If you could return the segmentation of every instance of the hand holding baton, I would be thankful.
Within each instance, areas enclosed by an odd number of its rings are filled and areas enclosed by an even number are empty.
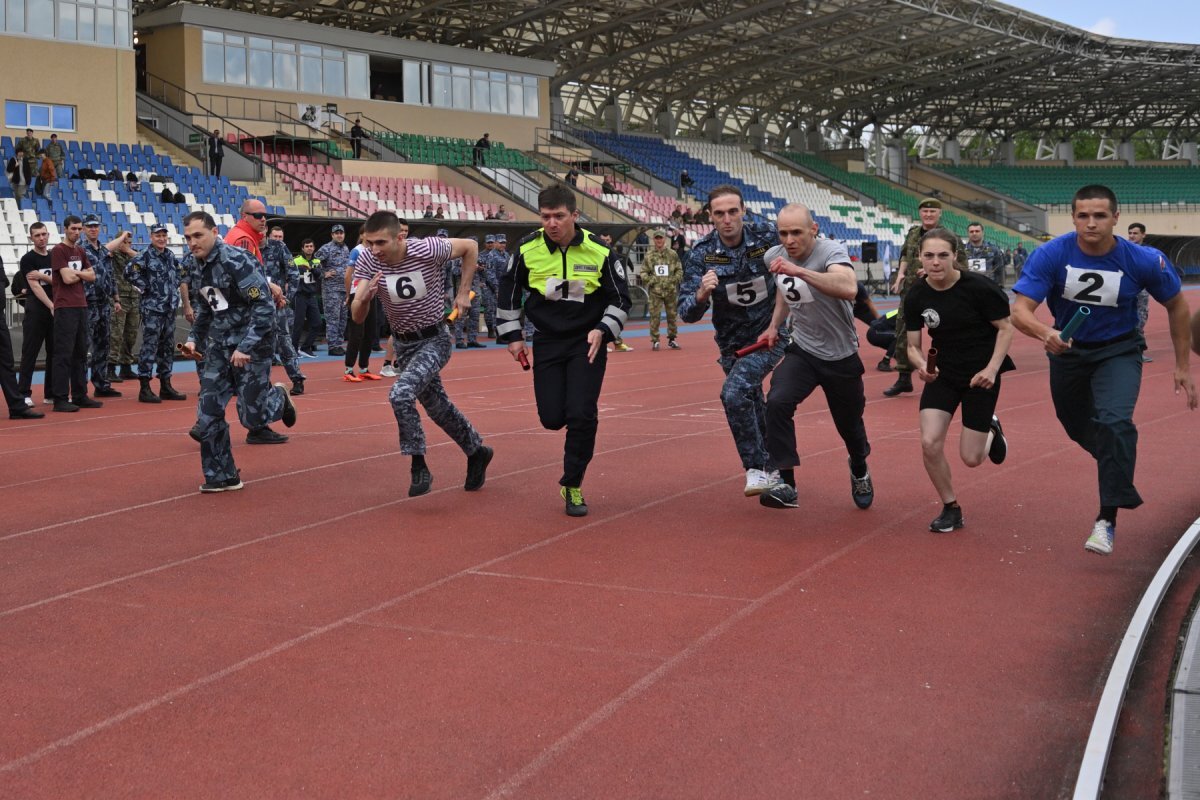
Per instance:
[[[197,362],[201,362],[204,358],[203,354],[194,350],[188,350],[183,343],[177,343],[176,348],[180,355],[190,360]]]
[[[1086,306],[1080,306],[1072,317],[1059,334],[1060,339],[1064,342],[1070,341],[1086,319],[1090,314],[1090,308]]]
[[[739,359],[760,350],[767,349],[769,346],[766,341],[756,341],[756,342],[740,349],[735,352],[735,357]]]
[[[456,320],[459,315],[458,308],[454,307],[447,317],[447,320],[452,322]],[[469,291],[469,300],[474,300],[477,294],[473,291]]]
[[[523,350],[518,353],[517,360],[524,371],[529,371],[531,368],[526,351]]]
[[[937,357],[938,351],[936,348],[930,347],[927,353],[925,371],[931,374],[937,371]]]

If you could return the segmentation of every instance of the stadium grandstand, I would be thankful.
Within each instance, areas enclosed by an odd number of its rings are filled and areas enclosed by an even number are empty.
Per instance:
[[[588,3],[451,0],[228,0],[215,4],[174,0],[0,0],[5,122],[0,135],[0,156],[10,168],[0,186],[0,260],[10,277],[31,247],[30,224],[45,221],[52,245],[62,240],[61,221],[68,215],[97,215],[107,237],[131,230],[134,248],[146,248],[153,225],[166,225],[170,246],[183,254],[182,219],[196,209],[211,212],[223,232],[234,225],[246,200],[260,199],[294,251],[307,236],[326,244],[333,224],[345,224],[350,246],[365,217],[387,209],[412,222],[413,236],[431,236],[444,225],[456,237],[505,233],[510,253],[522,236],[539,228],[537,193],[552,185],[573,191],[585,228],[611,234],[626,247],[659,226],[681,232],[689,248],[713,230],[711,224],[697,221],[714,186],[732,184],[742,192],[752,219],[773,222],[786,204],[800,202],[810,207],[823,235],[843,243],[883,313],[897,308],[885,277],[898,263],[907,232],[920,221],[918,205],[931,196],[943,205],[942,225],[964,238],[970,223],[982,223],[986,239],[1008,254],[1031,252],[1049,238],[1074,230],[1068,207],[1075,189],[1094,182],[1113,187],[1122,205],[1121,227],[1136,219],[1150,230],[1146,243],[1162,248],[1189,279],[1200,277],[1200,57],[1200,46],[1130,40],[1094,34],[994,0],[703,0],[598,0]],[[537,740],[501,764],[486,759],[481,745],[467,755],[471,777],[492,772],[485,780],[412,785],[400,791],[384,780],[341,796],[490,797],[676,796],[628,769],[620,752],[587,775],[583,768],[568,777],[566,785],[538,784],[540,770],[601,730],[628,704],[655,691],[656,679],[744,621],[740,610],[716,627],[707,621],[699,629],[717,633],[668,635],[690,644],[616,653],[630,664],[619,676],[596,673],[582,715],[574,697],[525,696],[520,682],[479,688],[457,652],[421,667],[453,684],[419,696],[434,718],[460,696],[469,697],[471,722],[486,718],[492,732],[536,720]],[[711,724],[688,718],[689,704],[706,701],[711,688],[700,680],[661,702],[670,710],[644,720],[632,745],[652,758],[683,763],[746,777],[750,797],[833,797],[857,795],[840,785],[812,783],[812,774],[835,769],[805,763],[806,742],[787,742],[787,751],[725,754],[726,741],[706,743],[691,762],[666,748],[657,751],[656,732]],[[6,771],[16,774],[70,752],[75,743],[171,703],[207,689],[256,662],[273,640],[265,631],[243,632],[240,618],[226,624],[248,642],[230,667],[195,645],[187,654],[206,665],[184,679],[186,691],[172,689],[180,680],[155,674],[149,700],[133,692],[105,722],[72,721],[76,735],[31,733],[3,743],[12,749],[0,762],[0,796],[5,796]],[[839,771],[875,770],[884,775],[915,772],[912,755],[931,743],[880,735],[869,718],[852,720],[828,697],[788,697],[788,703],[761,702],[737,736],[750,729],[789,731],[790,719],[808,715],[848,737],[864,736],[875,744],[871,764],[837,764]],[[952,767],[988,774],[962,791],[906,793],[907,779],[877,784],[895,796],[1060,797],[1084,747],[1059,744],[1041,763],[1013,763],[991,750],[978,763]],[[1072,677],[1081,693],[1072,702],[1043,708],[1035,686],[1022,698],[990,698],[978,715],[1005,729],[998,748],[1038,742],[1045,724],[1067,718],[1076,728],[1093,709],[1101,675],[1079,669]],[[941,736],[942,710],[952,703],[977,715],[973,692],[987,694],[989,687],[961,688],[975,677],[934,672],[888,698],[923,736]],[[716,607],[770,608],[776,594],[742,594],[727,585],[725,564],[704,565],[703,590],[647,580],[653,598],[687,597]],[[883,599],[871,596],[872,607],[851,605],[872,594],[872,587],[855,584],[844,592],[835,586],[845,624],[871,628],[881,638],[924,624]],[[829,646],[854,663],[813,693],[858,692],[891,663],[886,646],[847,637]],[[208,786],[176,786],[179,796],[278,796],[307,793],[302,782],[287,785],[234,772]],[[290,743],[280,749],[298,763],[306,760],[307,731],[344,712],[342,705],[323,707],[319,689],[288,684],[280,693],[313,700],[303,720],[278,735]],[[529,579],[573,591],[626,591],[629,587],[605,571],[609,554],[598,545],[583,556],[596,568],[583,577]],[[35,190],[36,175],[23,176],[26,129],[31,129],[38,148],[46,149],[55,133],[64,155],[53,183]],[[469,557],[446,559],[456,565],[433,585],[437,591],[467,579],[490,578],[492,547],[466,540]],[[480,370],[471,399],[501,407],[511,398],[496,393],[516,383],[520,370],[469,361]],[[299,616],[296,653],[325,633],[359,625],[358,615],[343,625],[340,609],[326,616]],[[614,655],[584,639],[563,647],[558,676],[585,673],[598,658]],[[96,791],[90,777],[72,787],[78,795],[150,796],[131,778],[101,771],[97,781],[111,780],[111,792]],[[723,420],[713,394],[708,400],[680,406],[660,425]],[[410,751],[433,763],[453,727],[404,733],[415,741]],[[510,650],[544,635],[478,635],[497,648],[484,661],[505,671]],[[968,604],[959,597],[982,579],[982,571],[930,589],[948,610]],[[454,614],[466,619],[482,607],[514,619],[521,615],[484,595],[454,605]],[[1029,593],[993,614],[1009,614],[1014,630],[1033,607],[1050,602],[1027,586]],[[196,762],[215,763],[248,742],[230,739],[222,744],[196,743]],[[366,447],[374,421],[329,432],[327,441]],[[347,737],[363,760],[347,762],[373,775],[376,741],[365,734]],[[1093,640],[1091,629],[1070,633],[1092,648],[1089,658],[1108,659],[1117,645],[1106,635]],[[375,715],[380,683],[351,686],[350,702]],[[625,630],[658,627],[665,605],[612,624]],[[885,452],[913,433],[911,419],[880,432],[878,450]],[[637,466],[648,484],[684,466],[675,458]],[[781,666],[775,678],[806,689],[813,676],[796,662]],[[24,785],[52,787],[28,796],[63,796],[61,775],[38,774]],[[1035,548],[1020,542],[1002,557],[1000,569],[1016,571]],[[343,676],[329,672],[315,658],[304,666],[315,684],[339,685]],[[1155,740],[1141,760],[1160,770],[1171,749]],[[5,313],[20,353],[22,308],[10,300]],[[125,674],[137,675],[169,647],[131,658]],[[1041,368],[1027,355],[1007,382],[1014,387]],[[588,778],[608,779],[638,790],[591,793]],[[1075,641],[1052,656],[1064,662],[1063,673],[1075,673],[1071,660],[1084,645]],[[1141,564],[1100,576],[1103,581],[1135,580],[1143,570]],[[248,524],[249,512],[215,517],[214,529]],[[1133,140],[1153,134],[1156,158],[1138,157]],[[38,676],[22,674],[4,687],[16,695],[39,682]],[[268,495],[272,515],[293,514],[291,498]],[[358,469],[365,458],[343,462],[332,452],[321,454],[320,464]],[[38,446],[37,453],[61,453],[74,442],[66,431],[58,442]],[[1088,596],[1092,615],[1125,615],[1126,608],[1106,609],[1103,600]],[[1150,719],[1129,727],[1162,733],[1161,703]],[[833,555],[818,552],[817,559],[861,558],[858,541]],[[672,568],[647,557],[637,568],[639,578]],[[971,655],[972,638],[951,631],[944,641]],[[737,698],[720,708],[702,707],[714,720],[742,709]],[[435,525],[460,534],[444,516],[417,519],[414,529]],[[23,638],[35,640],[57,624],[37,618]],[[348,557],[331,584],[353,583],[355,567]],[[441,632],[407,621],[398,626],[413,638]],[[776,542],[763,535],[747,549],[774,555]],[[979,652],[977,661],[1021,659],[1009,652]],[[672,381],[689,388],[695,373],[665,371]],[[130,758],[117,747],[106,764],[122,769]],[[643,411],[633,391],[612,402]],[[738,792],[698,791],[677,796],[735,797]],[[928,579],[915,568],[901,577],[911,586]],[[136,507],[133,513],[159,513],[157,498]],[[337,520],[350,536],[359,517],[349,514]],[[96,510],[94,530],[107,532],[107,512]],[[305,568],[330,557],[323,551],[305,554]],[[437,560],[422,550],[403,554],[405,561]],[[10,557],[9,568],[24,558],[44,562],[44,552]],[[171,551],[172,564],[188,564],[193,554]],[[865,558],[850,571],[886,569]],[[687,327],[686,334],[708,334],[707,321]],[[697,520],[687,535],[716,533]],[[1152,780],[1148,795],[1136,791],[1112,796],[1156,796],[1159,786]],[[476,745],[457,742],[447,748],[457,756]],[[315,491],[296,506],[306,512],[321,492]],[[586,613],[603,620],[610,609],[588,606]],[[916,550],[894,538],[886,540],[909,556]],[[802,573],[788,587],[808,587],[809,573]],[[275,728],[270,708],[255,723]],[[299,569],[286,580],[303,586],[307,578]],[[256,709],[253,688],[245,690],[245,706]],[[112,605],[133,608],[137,603],[122,595]],[[55,599],[73,598],[77,590],[67,585]],[[879,541],[895,533],[876,522]],[[688,539],[680,539],[680,560],[688,559]],[[257,731],[249,726],[242,733],[252,747]],[[402,724],[390,718],[377,720],[380,729]],[[1098,144],[1083,145],[1084,134],[1097,134]],[[637,312],[645,312],[649,298],[643,290]],[[387,690],[407,694],[411,687],[387,685]],[[1200,786],[1199,760],[1189,773]],[[542,546],[521,544],[523,557]],[[1033,439],[1032,422],[1017,434]],[[137,435],[158,442],[160,430]],[[288,476],[322,467],[304,464]],[[1046,405],[1030,393],[1027,407]],[[369,670],[387,671],[388,663],[372,663]],[[729,662],[739,674],[744,665],[734,656]],[[369,546],[387,549],[395,544],[381,540]],[[1021,142],[1036,142],[1030,153],[1017,146]],[[985,545],[959,538],[965,549]],[[1200,749],[1193,725],[1191,753]],[[998,276],[1011,287],[1014,271]],[[696,435],[682,446],[701,448]],[[563,603],[564,617],[573,610],[573,600]],[[32,605],[0,613],[17,616]],[[941,694],[949,683],[962,694]],[[920,455],[915,455],[910,469],[920,471]],[[146,576],[160,567],[138,565]],[[748,547],[741,541],[731,549],[743,554]],[[632,426],[620,435],[643,436]],[[995,710],[1012,708],[1011,721]],[[363,491],[373,481],[355,478]],[[754,593],[762,576],[754,568]],[[178,751],[192,753],[188,744],[178,743]],[[592,617],[572,628],[587,629]],[[177,336],[188,329],[181,317]],[[527,766],[513,772],[511,760]],[[393,767],[381,756],[382,771]],[[644,251],[634,249],[635,266]],[[464,569],[478,560],[485,567]],[[332,403],[323,411],[343,411]],[[564,533],[546,541],[568,540]],[[606,498],[616,505],[628,498]],[[1169,386],[1171,377],[1154,377]]]

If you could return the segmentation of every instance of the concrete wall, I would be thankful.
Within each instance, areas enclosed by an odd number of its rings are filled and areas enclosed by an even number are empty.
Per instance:
[[[129,143],[136,142],[135,107],[136,103],[134,55],[132,51],[113,48],[11,36],[2,37],[3,56],[3,80],[0,94],[6,100],[41,102],[76,107],[76,132],[59,132],[60,139]],[[4,129],[5,135],[24,136],[24,129]],[[39,138],[48,138],[48,132],[35,131]]]
[[[1200,236],[1200,212],[1188,211],[1145,212],[1137,210],[1129,210],[1121,212],[1115,232],[1123,237],[1129,224],[1139,222],[1146,225],[1148,233],[1165,235]],[[1066,212],[1049,213],[1049,234],[1056,236],[1075,231],[1070,214]]]

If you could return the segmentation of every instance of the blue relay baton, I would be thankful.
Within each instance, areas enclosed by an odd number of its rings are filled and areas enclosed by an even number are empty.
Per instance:
[[[1067,342],[1071,339],[1081,326],[1085,320],[1090,314],[1090,308],[1086,306],[1080,306],[1072,317],[1059,334],[1060,338],[1063,342]]]

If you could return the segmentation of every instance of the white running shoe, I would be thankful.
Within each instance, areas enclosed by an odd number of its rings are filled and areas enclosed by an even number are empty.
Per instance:
[[[1113,524],[1105,520],[1097,520],[1094,524],[1093,531],[1085,543],[1085,549],[1091,552],[1103,555],[1111,554],[1113,550],[1115,531]]]
[[[381,369],[379,374],[384,377],[396,377],[396,373],[393,366],[391,364],[387,364]]]
[[[756,469],[748,469],[746,475],[746,482],[744,490],[744,495],[748,497],[757,496],[770,489],[780,482],[778,471],[768,472]]]

